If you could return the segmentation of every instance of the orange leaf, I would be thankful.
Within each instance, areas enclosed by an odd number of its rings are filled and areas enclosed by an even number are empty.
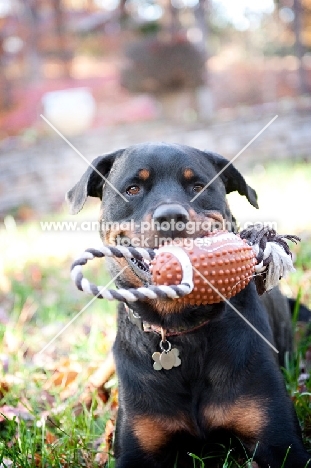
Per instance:
[[[115,424],[113,420],[109,419],[106,424],[105,431],[102,438],[102,442],[100,445],[100,449],[99,447],[100,452],[98,452],[95,458],[95,462],[100,466],[104,466],[108,462],[113,449],[112,444],[113,446],[113,437],[115,429]]]

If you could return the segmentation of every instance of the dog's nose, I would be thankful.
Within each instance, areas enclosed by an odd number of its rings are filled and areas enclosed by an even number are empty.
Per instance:
[[[163,204],[157,207],[153,215],[153,221],[158,224],[157,229],[164,235],[168,237],[175,237],[177,233],[181,234],[186,228],[186,224],[189,220],[189,216],[188,212],[182,205],[175,203],[169,204]]]
[[[189,215],[186,209],[182,205],[176,204],[164,204],[157,207],[153,215],[153,220],[161,224],[165,222],[171,223],[171,221],[185,223],[189,222]]]

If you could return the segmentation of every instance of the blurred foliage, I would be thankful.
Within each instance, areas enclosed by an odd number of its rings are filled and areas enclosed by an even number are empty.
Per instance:
[[[121,84],[132,92],[150,92],[156,94],[190,88],[194,89],[204,84],[204,57],[201,51],[193,44],[186,40],[173,40],[168,43],[159,41],[160,40],[154,39],[145,39],[130,45],[126,51],[126,55],[130,63],[128,67],[124,68],[121,75]],[[166,66],[169,62],[170,66]]]

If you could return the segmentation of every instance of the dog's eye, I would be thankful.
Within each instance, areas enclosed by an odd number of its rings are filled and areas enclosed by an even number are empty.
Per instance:
[[[204,185],[202,184],[195,184],[193,187],[193,192],[197,193],[201,192],[204,188]]]
[[[140,187],[136,185],[132,185],[130,186],[126,189],[126,193],[129,195],[137,195],[140,191]]]

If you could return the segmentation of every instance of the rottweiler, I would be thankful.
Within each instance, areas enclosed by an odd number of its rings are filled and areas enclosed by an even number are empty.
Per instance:
[[[119,385],[119,407],[116,426],[115,443],[116,468],[155,468],[192,467],[194,462],[191,453],[203,458],[206,466],[219,466],[215,460],[218,444],[229,443],[230,447],[238,446],[262,468],[305,468],[311,459],[303,445],[300,428],[292,402],[287,393],[278,361],[282,364],[285,350],[290,349],[291,333],[289,308],[279,292],[274,290],[261,300],[252,281],[239,293],[227,302],[208,305],[188,305],[182,301],[158,299],[118,305],[117,335],[113,348]],[[218,154],[181,145],[160,143],[147,143],[132,146],[96,158],[79,181],[66,195],[75,214],[81,210],[88,196],[101,198],[100,226],[103,243],[111,245],[130,245],[155,248],[170,239],[188,238],[193,239],[204,235],[203,222],[208,220],[211,226],[236,226],[225,195],[235,190],[257,208],[257,195],[234,166]],[[150,270],[147,262],[114,258],[106,261],[118,287],[135,287],[150,284]],[[152,355],[160,350],[160,344],[178,350],[180,361],[171,369],[154,370]],[[266,340],[278,348],[279,356],[234,310],[238,310]]]

